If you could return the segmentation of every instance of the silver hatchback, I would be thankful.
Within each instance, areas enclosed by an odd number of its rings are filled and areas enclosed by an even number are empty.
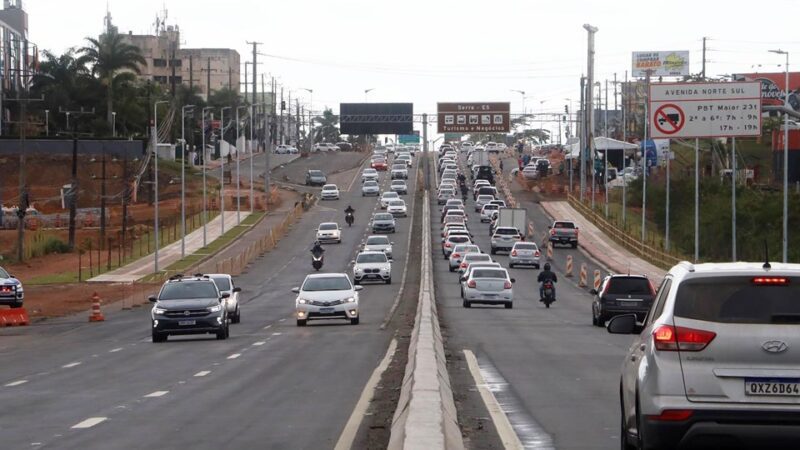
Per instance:
[[[513,268],[516,266],[525,265],[532,266],[536,269],[540,269],[540,259],[541,253],[536,243],[530,242],[516,242],[512,248],[509,257],[509,262],[508,267]]]
[[[635,314],[615,316],[607,326],[610,333],[636,335],[623,363],[620,383],[621,427],[622,448],[670,449],[712,444],[717,448],[797,448],[800,438],[800,360],[797,356],[800,341],[800,265],[759,263],[694,264],[683,262],[672,268],[662,282],[650,311],[643,324],[637,323]]]

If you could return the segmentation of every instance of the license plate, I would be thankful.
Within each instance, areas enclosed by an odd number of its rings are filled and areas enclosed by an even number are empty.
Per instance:
[[[330,307],[326,308],[320,308],[319,312],[322,314],[333,314],[335,311],[335,309]]]
[[[194,320],[182,320],[184,321],[179,321],[178,324],[180,326],[191,326],[196,325],[196,321]]]
[[[746,395],[759,396],[781,396],[800,397],[800,379],[745,379],[745,391]]]
[[[631,301],[621,301],[619,302],[620,306],[635,306],[639,305],[639,302]]]

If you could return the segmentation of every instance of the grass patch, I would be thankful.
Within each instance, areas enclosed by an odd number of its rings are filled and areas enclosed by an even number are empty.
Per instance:
[[[42,275],[25,280],[25,285],[44,285],[57,284],[78,283],[78,272],[65,272],[62,273]]]

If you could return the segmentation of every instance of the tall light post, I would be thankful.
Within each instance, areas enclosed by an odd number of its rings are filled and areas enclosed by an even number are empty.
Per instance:
[[[220,159],[221,163],[220,168],[220,189],[221,201],[220,206],[221,232],[221,236],[225,234],[224,209],[225,205],[224,182],[224,156],[222,155],[223,143],[225,143],[224,136],[224,132],[225,128],[224,123],[224,111],[233,108],[231,107],[222,107],[221,110],[220,135]]]
[[[186,150],[185,127],[185,115],[187,110],[192,110],[196,105],[184,105],[181,109],[181,116],[182,120],[181,127],[181,257],[185,258],[185,238],[186,232],[185,183]]]
[[[301,90],[304,90],[310,93],[309,111],[308,134],[307,138],[308,144],[308,150],[310,153],[313,149],[312,127],[313,115],[313,89],[307,88],[301,88]]]
[[[213,109],[213,107],[202,107],[201,130],[201,143],[202,147],[201,151],[203,167],[203,210],[202,214],[203,234],[203,247],[207,247],[207,194],[206,171],[206,157],[207,159],[206,150],[206,145],[205,138],[206,134],[205,129],[205,123],[206,111]],[[213,114],[212,112],[211,120],[213,121]]]
[[[235,142],[237,151],[236,156],[236,161],[237,183],[236,189],[237,201],[237,225],[241,224],[241,200],[240,189],[241,185],[240,168],[239,148],[240,128],[240,120],[239,111],[242,109],[247,109],[247,106],[240,106],[236,108],[235,118],[236,122],[235,127],[236,137]]]
[[[368,101],[368,93],[374,90],[376,88],[369,88],[364,90],[365,99],[365,103],[369,102]]]
[[[253,151],[254,131],[254,105],[251,104],[249,107],[250,125],[250,141],[248,146],[250,155],[250,201],[249,199],[250,207],[250,213],[252,214],[254,211],[254,180],[253,171],[254,157],[255,155]]]
[[[46,136],[49,137],[49,109],[45,109],[45,128]]]
[[[112,111],[112,136],[116,138],[116,117],[117,113],[114,111]]]
[[[155,101],[154,106],[153,139],[154,163],[155,176],[154,181],[154,234],[155,240],[154,269],[154,273],[159,273],[159,210],[158,187],[158,104],[166,104],[170,101]]]
[[[777,50],[770,50],[768,52],[785,55],[785,70],[784,105],[787,111],[784,111],[784,143],[783,166],[783,180],[784,184],[783,197],[783,224],[782,251],[783,255],[782,262],[788,263],[788,167],[789,163],[788,158],[788,146],[789,116],[787,113],[789,106],[789,51]]]
[[[512,89],[509,91],[515,92],[520,94],[522,99],[522,115],[524,116],[526,111],[525,110],[525,91],[521,90]]]

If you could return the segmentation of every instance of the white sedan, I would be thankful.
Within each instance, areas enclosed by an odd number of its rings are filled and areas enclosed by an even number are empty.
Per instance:
[[[320,195],[321,200],[338,200],[340,197],[340,193],[338,187],[334,184],[325,184],[322,188]]]
[[[291,289],[297,296],[295,302],[297,326],[306,326],[308,320],[327,319],[340,319],[349,320],[352,325],[357,325],[359,321],[359,298],[358,291],[362,290],[362,286],[354,286],[350,281],[347,275],[343,273],[329,273],[325,274],[313,274],[306,276],[302,286]]]
[[[385,191],[381,196],[380,201],[380,205],[381,209],[387,209],[391,201],[400,200],[398,193],[393,191]]]
[[[376,181],[366,181],[362,186],[362,196],[370,196],[374,195],[376,196],[380,194],[380,187]]]
[[[389,202],[387,208],[387,212],[391,214],[396,217],[407,217],[407,207],[405,201],[401,200],[393,200]]]
[[[337,222],[329,222],[325,223],[321,223],[318,228],[316,232],[316,239],[323,243],[329,243],[333,242],[337,243],[341,243],[341,230]]]

